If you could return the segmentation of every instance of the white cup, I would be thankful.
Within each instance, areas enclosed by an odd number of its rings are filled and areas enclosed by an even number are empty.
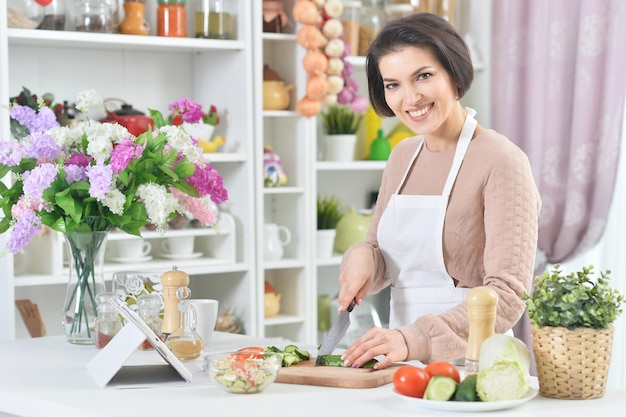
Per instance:
[[[212,299],[190,299],[189,301],[191,306],[195,309],[196,315],[196,331],[203,341],[205,350],[210,344],[217,320],[218,310],[218,300]]]
[[[117,241],[118,257],[126,259],[140,259],[146,257],[150,252],[152,247],[150,242],[140,239],[126,239]]]
[[[167,254],[172,255],[191,255],[194,250],[194,236],[180,236],[178,237],[171,237],[167,238],[161,242],[161,247],[163,251]]]

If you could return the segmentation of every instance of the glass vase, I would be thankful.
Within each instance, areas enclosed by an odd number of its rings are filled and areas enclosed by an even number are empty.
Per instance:
[[[65,336],[70,343],[87,345],[94,344],[96,339],[95,326],[97,314],[96,296],[106,291],[104,282],[103,269],[104,252],[109,231],[89,232],[80,232],[72,231],[64,234],[69,254],[69,280],[64,305],[62,320]]]

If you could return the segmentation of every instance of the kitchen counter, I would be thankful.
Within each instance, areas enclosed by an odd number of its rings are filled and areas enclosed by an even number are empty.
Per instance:
[[[70,345],[62,336],[0,342],[0,416],[65,417],[101,417],[108,416],[123,417],[205,415],[230,417],[259,415],[277,417],[299,417],[328,415],[337,416],[388,416],[469,415],[465,413],[431,411],[420,409],[396,397],[390,384],[378,388],[362,389],[333,388],[274,383],[261,393],[250,395],[231,394],[214,385],[201,370],[201,360],[184,364],[195,374],[192,382],[132,389],[98,388],[85,369],[86,363],[100,351],[93,346]],[[603,398],[594,400],[555,400],[539,396],[513,409],[493,412],[489,415],[528,416],[566,415],[570,417],[597,415],[620,415],[626,407],[626,391],[609,390]],[[289,342],[282,339],[264,339],[215,332],[208,353],[226,351],[250,345],[270,345],[283,346]],[[153,351],[136,351],[125,364],[162,363],[160,356]]]

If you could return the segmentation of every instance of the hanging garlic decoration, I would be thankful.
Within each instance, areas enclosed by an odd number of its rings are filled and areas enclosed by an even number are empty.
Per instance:
[[[295,20],[302,25],[297,35],[298,44],[308,50],[303,60],[302,64],[309,77],[307,82],[305,95],[297,102],[296,111],[305,117],[311,117],[320,113],[322,106],[330,103],[337,102],[337,96],[342,90],[344,86],[344,81],[341,75],[343,68],[342,56],[345,51],[345,44],[342,38],[343,30],[339,17],[343,11],[343,4],[341,0],[300,0],[293,6],[293,15]]]

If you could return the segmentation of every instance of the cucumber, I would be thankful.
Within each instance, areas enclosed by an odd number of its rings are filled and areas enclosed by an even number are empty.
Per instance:
[[[455,380],[449,377],[445,376],[433,376],[430,380],[425,391],[424,395],[424,399],[430,400],[443,401],[447,401],[451,399],[455,394],[458,385]]]
[[[473,374],[465,377],[464,379],[458,387],[453,400],[466,402],[481,401],[477,394],[476,387],[477,378],[477,374]]]
[[[345,362],[341,359],[341,355],[335,354],[320,355],[320,366],[326,366],[343,367]],[[362,365],[361,368],[365,368],[370,369],[378,362],[376,359],[371,359],[371,360]]]

